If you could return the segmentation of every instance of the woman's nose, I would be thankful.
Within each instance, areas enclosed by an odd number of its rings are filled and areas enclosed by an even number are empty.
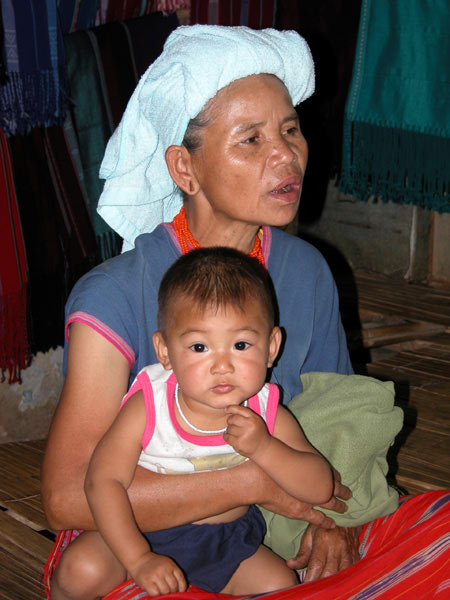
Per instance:
[[[296,147],[295,149],[291,143],[281,136],[271,141],[271,152],[269,158],[273,165],[280,163],[285,163],[289,164],[294,161],[298,159]]]

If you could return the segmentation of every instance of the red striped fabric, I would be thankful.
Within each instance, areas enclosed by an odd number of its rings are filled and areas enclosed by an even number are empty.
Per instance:
[[[444,600],[449,598],[450,584],[450,491],[435,491],[402,498],[398,510],[390,516],[380,518],[365,526],[360,537],[360,561],[335,575],[313,582],[252,598],[262,597],[266,600],[414,600],[428,599]],[[226,600],[230,598],[249,600],[248,596],[240,597],[209,593],[191,586],[187,592],[161,596],[161,600]],[[127,581],[104,597],[104,600],[149,600],[150,596],[131,581]],[[70,532],[63,532],[56,542],[54,551],[49,559],[50,566],[46,571],[46,583],[48,586],[52,568],[57,564],[57,557],[66,544]]]
[[[27,366],[29,359],[29,345],[27,329],[27,263],[23,236],[13,177],[9,142],[0,128],[0,281],[0,361],[1,381],[7,371],[9,384],[20,381],[20,371]]]

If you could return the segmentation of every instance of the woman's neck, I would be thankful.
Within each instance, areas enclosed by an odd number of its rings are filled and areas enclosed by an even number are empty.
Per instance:
[[[207,214],[203,214],[187,202],[185,205],[186,216],[189,229],[193,237],[202,247],[221,246],[230,247],[241,251],[246,254],[250,253],[254,246],[256,237],[260,226],[245,223],[228,219],[223,219],[212,211]]]

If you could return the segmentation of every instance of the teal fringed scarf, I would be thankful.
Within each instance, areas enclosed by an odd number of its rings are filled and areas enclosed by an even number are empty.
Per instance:
[[[450,37],[449,33],[450,7],[448,0],[363,0],[357,46],[352,79],[345,111],[342,169],[339,187],[342,192],[349,193],[361,200],[381,198],[385,202],[410,203],[440,212],[450,212]]]

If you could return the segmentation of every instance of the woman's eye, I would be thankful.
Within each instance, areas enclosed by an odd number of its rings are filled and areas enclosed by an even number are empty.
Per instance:
[[[256,135],[250,137],[245,140],[244,141],[245,144],[253,144],[258,141],[258,136]]]
[[[242,351],[248,348],[250,345],[249,343],[242,341],[236,342],[234,346],[236,350]]]
[[[197,344],[193,344],[190,348],[195,352],[198,353],[205,352],[207,349],[206,345],[199,343],[195,343]]]
[[[291,135],[296,134],[299,130],[300,129],[296,126],[291,126],[293,127],[289,127],[286,131],[285,129],[285,134],[287,135]]]

